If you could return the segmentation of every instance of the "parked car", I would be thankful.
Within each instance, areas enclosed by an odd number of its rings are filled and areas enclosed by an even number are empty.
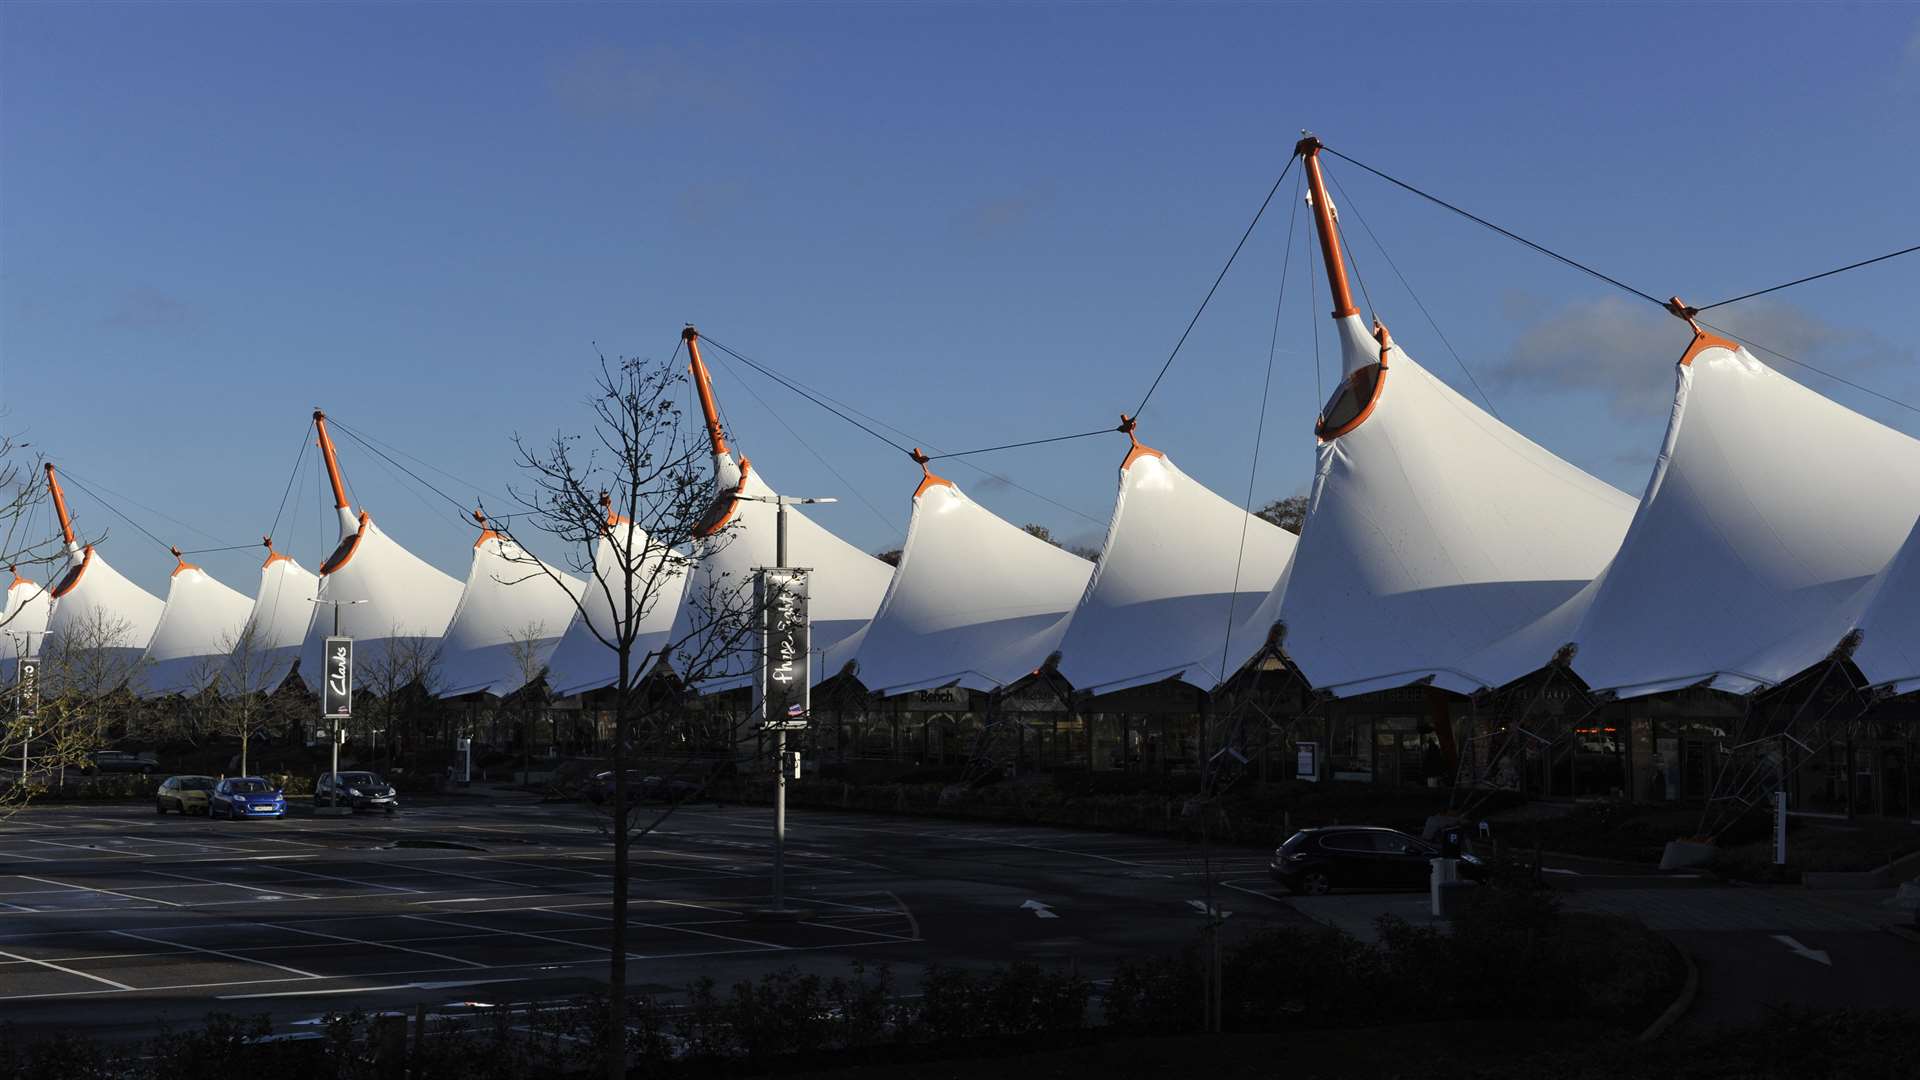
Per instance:
[[[208,798],[208,817],[224,817],[230,820],[252,817],[283,817],[287,811],[283,792],[268,780],[260,777],[236,777],[218,780]]]
[[[660,802],[679,803],[699,795],[703,785],[693,781],[644,773],[640,770],[627,770],[627,802]],[[596,774],[588,790],[589,799],[598,804],[611,801],[614,797],[614,773],[610,770]]]
[[[349,806],[355,810],[383,810],[390,814],[400,809],[396,789],[378,774],[362,771],[353,772],[324,773],[316,780],[313,799],[315,807],[336,805]]]
[[[162,815],[172,810],[184,815],[191,814],[209,815],[210,795],[218,782],[213,777],[194,775],[172,776],[160,784],[156,792],[156,812]]]
[[[97,750],[89,753],[87,762],[80,770],[87,774],[97,774],[111,772],[149,774],[160,770],[156,755],[151,752],[136,752],[120,750]]]
[[[1441,855],[1439,847],[1405,833],[1388,828],[1343,826],[1305,829],[1295,833],[1276,850],[1269,866],[1272,877],[1293,893],[1320,896],[1335,887],[1377,890],[1423,888],[1430,882],[1431,860]],[[1459,868],[1462,879],[1479,880],[1486,869],[1482,861],[1469,854],[1462,854]]]

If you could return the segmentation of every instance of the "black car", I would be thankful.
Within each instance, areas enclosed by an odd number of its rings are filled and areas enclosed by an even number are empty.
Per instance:
[[[378,774],[363,771],[337,773],[324,773],[316,780],[313,799],[314,807],[337,805],[348,806],[355,810],[383,810],[390,814],[399,809],[397,791]]]
[[[1441,855],[1439,847],[1405,833],[1384,827],[1343,826],[1305,829],[1295,833],[1276,850],[1269,867],[1272,877],[1294,894],[1321,895],[1336,887],[1375,890],[1426,888],[1430,880],[1432,859]],[[1462,879],[1478,880],[1484,868],[1479,859],[1463,853],[1458,867]]]
[[[698,795],[702,788],[701,784],[688,780],[663,777],[636,770],[627,770],[627,802],[667,802],[676,804]],[[614,799],[614,773],[610,770],[597,774],[588,790],[588,796],[595,804],[608,802]]]
[[[92,774],[115,772],[150,774],[158,770],[159,766],[156,756],[150,752],[136,752],[120,750],[97,750],[89,753],[87,762],[82,768],[82,772]]]

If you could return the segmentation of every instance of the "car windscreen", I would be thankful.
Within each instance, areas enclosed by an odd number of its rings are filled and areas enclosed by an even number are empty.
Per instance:
[[[381,780],[374,774],[363,772],[345,773],[339,775],[340,782],[350,785],[361,786],[382,784]]]
[[[242,779],[227,782],[228,792],[242,794],[263,794],[272,791],[272,787],[263,780],[257,779]]]

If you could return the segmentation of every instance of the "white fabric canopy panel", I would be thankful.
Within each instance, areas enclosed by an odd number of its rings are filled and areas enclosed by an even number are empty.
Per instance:
[[[341,636],[355,638],[355,661],[363,680],[371,666],[381,663],[396,643],[437,644],[447,630],[462,593],[462,583],[425,562],[379,530],[369,514],[362,512],[351,529],[352,512],[342,509],[342,543],[321,568],[318,593],[301,651],[301,676],[310,688],[318,689],[318,673],[323,668],[324,639],[337,633]]]
[[[1876,580],[1872,598],[1858,623],[1863,637],[1852,658],[1871,685],[1889,688],[1896,695],[1920,691],[1920,520],[1916,522],[1900,550]]]
[[[698,680],[703,691],[712,692],[748,684],[752,659],[743,651],[714,664],[709,658],[719,650],[713,637],[702,630],[721,612],[751,608],[753,570],[776,565],[776,493],[744,458],[737,464],[730,455],[716,457],[716,484],[724,522],[714,537],[699,547],[671,635],[678,657],[694,657],[706,670],[706,677]],[[836,536],[791,506],[787,512],[788,541],[787,566],[810,568],[811,678],[816,682],[837,672],[824,670],[823,653],[869,624],[885,595],[894,569]]]
[[[1294,555],[1295,536],[1227,501],[1184,474],[1161,452],[1138,443],[1129,423],[1122,425],[1134,443],[1120,467],[1118,493],[1101,557],[1060,641],[1060,673],[1078,692],[1105,693],[1177,676],[1202,689],[1211,689],[1225,678],[1229,633],[1276,588]]]
[[[261,569],[259,584],[245,627],[228,666],[234,681],[248,691],[272,691],[285,680],[298,656],[314,616],[314,598],[319,595],[319,578],[291,557],[273,550],[269,541],[268,556]]]
[[[517,544],[486,528],[475,542],[469,573],[456,611],[445,634],[441,654],[442,697],[481,692],[506,696],[539,675],[577,610],[576,601],[584,585],[578,578],[547,566]]]
[[[232,681],[226,660],[239,642],[253,603],[242,594],[211,577],[202,568],[180,561],[172,573],[167,600],[149,643],[136,684],[141,698],[200,692],[216,681]]]
[[[4,615],[0,615],[0,684],[11,684],[16,677],[17,661],[22,658],[33,659],[39,656],[52,605],[50,589],[44,584],[19,574],[16,568],[10,568],[11,579],[5,599]]]
[[[340,530],[340,544],[319,569],[318,593],[301,648],[299,673],[309,688],[318,689],[326,637],[339,636],[354,638],[357,677],[363,684],[380,673],[384,665],[401,660],[397,650],[405,648],[405,663],[419,674],[420,662],[441,643],[462,596],[463,584],[417,557],[380,530],[365,509],[356,516],[350,507],[324,413],[316,409],[313,420],[323,465],[333,492]]]
[[[1631,698],[1695,684],[1744,693],[1780,682],[1829,655],[1867,600],[1866,588],[1908,540],[1920,509],[1920,441],[1866,418],[1781,375],[1732,342],[1699,331],[1677,366],[1676,390],[1667,433],[1638,513],[1610,566],[1590,587],[1576,633],[1574,669],[1592,688]]]
[[[51,592],[53,604],[46,628],[50,640],[41,650],[48,662],[47,677],[50,683],[62,678],[62,667],[68,668],[76,683],[90,692],[105,692],[126,681],[133,673],[152,638],[165,604],[116,571],[93,545],[68,544],[69,568]]]
[[[609,530],[595,543],[594,576],[582,583],[582,601],[550,655],[547,675],[548,687],[557,694],[567,696],[610,687],[618,681],[618,654],[609,643],[617,641],[621,619],[618,613],[627,603],[626,564],[639,561],[632,585],[637,622],[631,655],[633,664],[644,665],[667,644],[690,576],[686,560],[663,548],[655,549],[661,562],[653,563],[646,533],[619,515],[609,515]],[[636,559],[622,559],[619,543],[636,554]],[[634,677],[645,676],[644,670],[631,673]]]
[[[1519,634],[1581,590],[1615,551],[1634,512],[1634,500],[1552,454],[1485,412],[1414,361],[1382,328],[1369,336],[1357,314],[1336,318],[1345,375],[1322,417],[1308,513],[1291,577],[1241,632],[1242,654],[1261,644],[1276,619],[1285,625],[1284,650],[1313,686],[1341,697],[1429,680],[1437,687],[1464,693],[1499,685],[1546,665],[1564,639]]]
[[[913,510],[901,556],[883,600],[870,625],[826,652],[825,673],[832,676],[852,655],[860,683],[873,693],[892,694],[934,686],[956,685],[978,690],[997,689],[1033,671],[1057,646],[1066,629],[1065,617],[1084,593],[1094,565],[1002,519],[972,501],[952,482],[928,472],[913,497]]]

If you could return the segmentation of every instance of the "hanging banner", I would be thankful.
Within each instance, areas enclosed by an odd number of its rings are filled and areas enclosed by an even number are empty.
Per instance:
[[[40,697],[38,687],[38,675],[39,661],[35,659],[21,659],[18,663],[18,715],[23,719],[33,719],[37,717]]]
[[[760,662],[755,687],[755,711],[768,729],[799,730],[806,728],[810,710],[809,663],[810,629],[808,613],[808,570],[795,568],[762,568],[756,573],[755,608],[759,634]]]
[[[327,637],[325,641],[322,699],[324,719],[333,720],[349,719],[351,714],[353,678],[353,639],[344,637]]]

